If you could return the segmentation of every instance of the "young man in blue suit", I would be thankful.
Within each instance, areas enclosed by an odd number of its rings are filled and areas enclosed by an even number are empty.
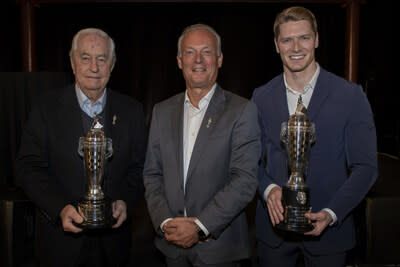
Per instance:
[[[305,266],[345,266],[347,251],[355,246],[355,232],[352,211],[362,200],[377,178],[376,133],[371,109],[367,99],[360,86],[345,80],[323,69],[315,60],[315,51],[319,43],[316,19],[310,10],[300,7],[291,7],[282,11],[276,18],[274,25],[274,39],[277,51],[280,55],[283,65],[283,73],[255,90],[252,98],[259,110],[259,120],[262,131],[262,146],[263,156],[266,160],[260,168],[258,193],[259,197],[256,215],[256,235],[258,242],[258,255],[261,266],[295,266],[298,258],[304,256]],[[299,96],[306,107],[309,120],[316,124],[316,140],[310,151],[306,182],[310,189],[312,212],[305,215],[313,223],[314,229],[305,233],[294,233],[277,230],[275,226],[283,221],[282,187],[288,179],[287,155],[280,141],[281,123],[288,121],[289,115],[294,114]]]

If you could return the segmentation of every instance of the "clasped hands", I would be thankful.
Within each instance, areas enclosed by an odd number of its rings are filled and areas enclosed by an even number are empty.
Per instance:
[[[163,225],[163,229],[164,235],[166,240],[176,245],[184,248],[188,248],[199,242],[198,227],[194,220],[197,218],[191,217],[178,217],[172,219],[168,221]]]
[[[271,222],[274,226],[284,220],[284,215],[283,217],[284,209],[281,202],[282,196],[282,190],[278,185],[269,192],[266,204],[267,204],[269,214]],[[309,219],[309,221],[313,224],[314,228],[313,230],[304,233],[304,235],[319,236],[332,220],[331,215],[327,212],[323,210],[315,213],[310,212],[305,214],[305,217]]]
[[[83,222],[83,217],[76,208],[72,204],[68,204],[61,210],[60,215],[62,226],[64,231],[69,232],[78,233],[83,231],[83,229],[78,227],[73,224],[73,222],[79,224]],[[127,219],[127,215],[126,210],[127,210],[126,203],[122,200],[117,200],[112,203],[112,215],[117,221],[111,228],[117,228]]]

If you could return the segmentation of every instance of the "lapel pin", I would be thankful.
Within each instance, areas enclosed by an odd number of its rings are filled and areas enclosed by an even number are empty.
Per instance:
[[[209,128],[212,122],[212,120],[213,119],[209,118],[207,123],[206,128]]]
[[[117,120],[117,116],[115,115],[113,115],[112,124],[113,125],[115,125]]]

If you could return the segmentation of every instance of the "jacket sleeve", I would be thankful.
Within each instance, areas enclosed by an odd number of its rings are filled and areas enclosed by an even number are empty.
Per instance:
[[[143,173],[143,178],[145,189],[145,196],[147,203],[149,213],[155,230],[158,231],[161,224],[165,219],[174,217],[171,212],[166,199],[164,186],[163,167],[161,158],[160,143],[160,136],[162,133],[159,127],[157,105],[153,108],[151,125],[145,163]]]
[[[260,109],[258,109],[258,122],[261,132],[260,144],[261,150],[261,155],[258,168],[258,180],[259,184],[257,188],[257,192],[260,198],[264,200],[264,193],[268,186],[274,183],[276,183],[273,178],[269,176],[266,170],[267,160],[267,144],[268,138],[266,137],[270,134],[267,132],[267,128],[263,119]],[[257,101],[258,99],[257,94],[258,90],[255,90],[252,97],[252,101],[257,105],[258,105]]]
[[[239,117],[232,130],[232,141],[230,151],[230,157],[229,174],[230,180],[222,189],[217,192],[213,198],[201,212],[198,219],[216,239],[229,224],[247,205],[254,197],[258,184],[257,177],[258,163],[260,155],[260,130],[257,121],[257,109],[253,102],[248,101]]]
[[[139,203],[143,198],[144,191],[143,180],[143,169],[145,157],[147,141],[147,135],[148,133],[143,110],[142,105],[137,102],[134,106],[133,114],[129,114],[131,119],[128,133],[131,141],[130,144],[129,156],[127,160],[128,164],[128,169],[127,174],[120,188],[121,198],[127,203],[127,212],[128,216],[131,216],[134,210],[139,204]]]
[[[48,138],[46,112],[44,108],[47,104],[39,102],[32,110],[26,123],[22,134],[20,148],[16,161],[17,169],[17,183],[25,192],[30,199],[38,206],[48,219],[55,223],[59,217],[60,212],[68,202],[67,198],[57,185],[49,171],[48,148],[47,142]]]
[[[377,158],[377,149],[376,132],[373,118],[373,114],[367,99],[359,85],[352,97],[351,105],[352,109],[345,127],[345,148],[347,163],[350,174],[348,178],[331,200],[328,206],[337,216],[339,225],[346,217],[360,202],[365,196],[376,180],[378,175]]]

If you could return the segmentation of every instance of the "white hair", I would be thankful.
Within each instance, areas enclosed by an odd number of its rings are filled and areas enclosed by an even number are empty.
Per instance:
[[[114,64],[116,60],[115,44],[113,40],[107,33],[100,29],[96,28],[88,28],[78,31],[74,36],[72,42],[71,49],[68,56],[72,57],[77,48],[79,38],[83,35],[88,34],[96,34],[101,36],[109,40],[110,44],[110,50],[112,57],[112,64]]]
[[[182,33],[178,40],[178,57],[180,57],[182,56],[181,47],[181,43],[184,37],[189,33],[196,30],[205,30],[209,32],[213,35],[214,35],[217,41],[217,56],[220,56],[221,54],[221,39],[219,35],[212,27],[205,24],[195,24],[185,28]]]

